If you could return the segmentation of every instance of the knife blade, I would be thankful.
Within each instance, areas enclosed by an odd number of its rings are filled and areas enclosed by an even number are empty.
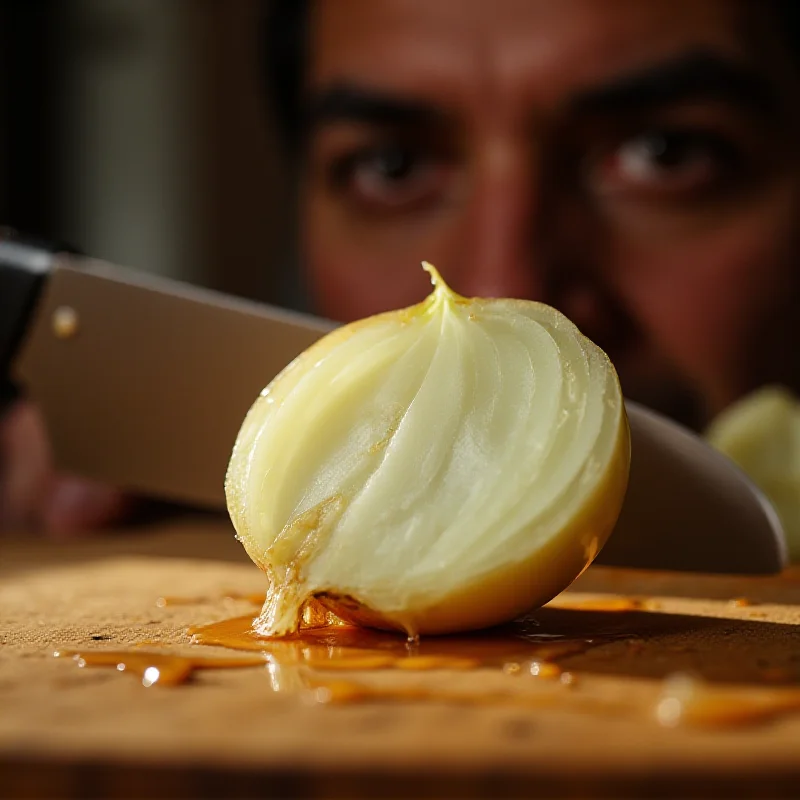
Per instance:
[[[224,474],[236,434],[247,411],[264,386],[289,362],[335,325],[326,320],[230,296],[88,259],[0,240],[0,320],[0,367],[42,408],[58,467],[138,492],[208,508],[224,508]],[[632,438],[631,482],[619,522],[598,563],[648,568],[748,574],[778,572],[787,562],[781,527],[769,503],[733,464],[680,426],[634,403],[627,402]]]

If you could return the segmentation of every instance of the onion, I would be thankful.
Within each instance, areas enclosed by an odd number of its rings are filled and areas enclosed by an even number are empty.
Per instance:
[[[744,397],[730,406],[714,419],[706,432],[709,442],[741,467],[772,503],[783,526],[792,563],[800,563],[800,401],[788,390],[779,386],[766,386]]]
[[[226,480],[227,503],[239,540],[270,581],[268,597],[255,626],[262,635],[287,635],[299,629],[306,603],[314,599],[346,621],[418,634],[463,631],[502,623],[543,604],[567,587],[594,559],[616,523],[627,484],[630,454],[628,425],[617,375],[608,357],[557,310],[531,301],[464,298],[451,291],[431,265],[425,264],[435,288],[419,305],[365,319],[331,332],[291,363],[262,393],[246,417],[233,450]]]

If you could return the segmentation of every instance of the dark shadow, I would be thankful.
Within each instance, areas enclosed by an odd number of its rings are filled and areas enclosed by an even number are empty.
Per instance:
[[[745,683],[800,684],[800,626],[757,620],[742,620],[659,613],[639,610],[615,612],[544,608],[533,615],[542,633],[562,635],[570,639],[592,639],[592,646],[558,660],[561,666],[570,670],[642,678],[664,678],[676,672],[689,672],[710,681]]]

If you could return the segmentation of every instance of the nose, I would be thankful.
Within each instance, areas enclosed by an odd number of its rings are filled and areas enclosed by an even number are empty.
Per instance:
[[[557,307],[594,340],[611,341],[614,305],[598,280],[597,252],[602,250],[592,232],[594,228],[582,204],[569,201],[558,175],[543,168],[545,162],[526,141],[515,145],[509,139],[486,145],[474,169],[468,200],[457,231],[459,259],[452,269],[454,289],[467,296],[520,298],[539,301]]]
[[[487,297],[511,297],[545,301],[545,267],[539,254],[542,250],[538,227],[539,207],[541,202],[538,170],[529,149],[506,141],[499,141],[486,145],[473,167],[468,201],[457,234],[460,239],[458,264],[455,268],[458,275],[457,290],[464,295]]]

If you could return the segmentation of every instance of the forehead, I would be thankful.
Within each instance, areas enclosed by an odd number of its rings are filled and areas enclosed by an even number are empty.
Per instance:
[[[744,14],[765,9],[766,3],[748,5],[730,0],[464,0],[338,0],[317,3],[312,18],[309,82],[312,87],[338,81],[363,83],[419,96],[444,97],[453,104],[479,96],[488,102],[529,93],[540,103],[556,103],[566,90],[599,82],[692,49],[713,51],[732,59],[749,61],[758,26]],[[767,15],[757,12],[761,24]]]

